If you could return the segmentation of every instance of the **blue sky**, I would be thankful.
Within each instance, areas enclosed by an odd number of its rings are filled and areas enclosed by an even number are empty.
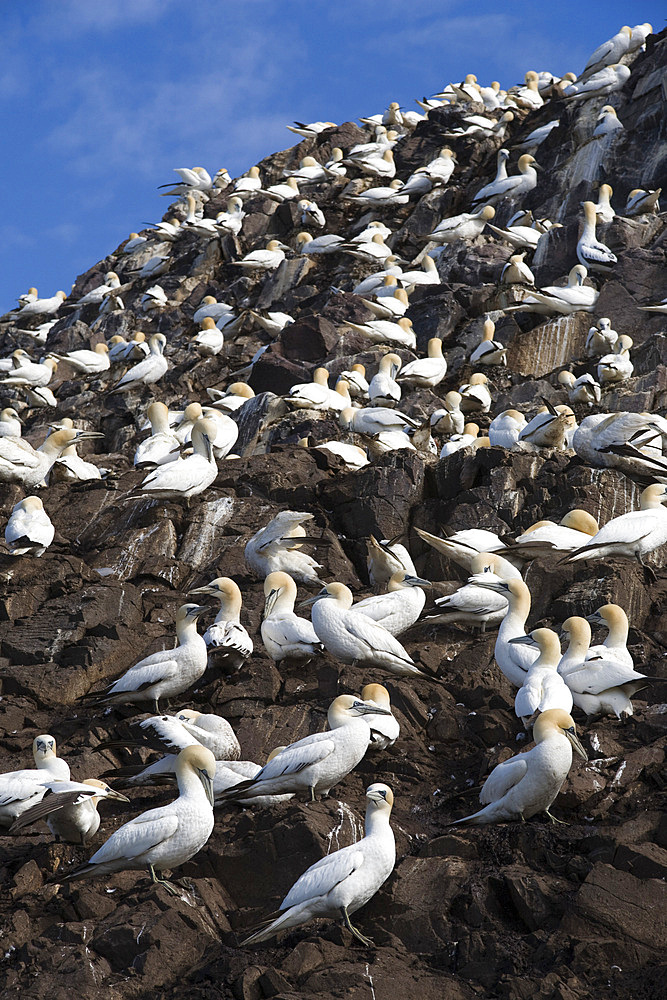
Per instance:
[[[487,2],[364,0],[27,0],[2,4],[3,28],[0,44],[0,88],[5,146],[2,217],[0,221],[0,313],[14,305],[16,296],[34,284],[42,296],[70,290],[73,280],[145,223],[158,221],[169,204],[155,189],[174,178],[173,167],[203,165],[212,173],[225,165],[234,177],[273,151],[292,145],[295,138],[284,127],[295,120],[340,122],[383,110],[392,99],[415,110],[414,100],[474,71],[483,84],[497,78],[505,88],[521,81],[526,69],[579,72],[592,50],[626,23],[650,21],[658,32],[666,22],[662,3],[516,2],[505,7]]]

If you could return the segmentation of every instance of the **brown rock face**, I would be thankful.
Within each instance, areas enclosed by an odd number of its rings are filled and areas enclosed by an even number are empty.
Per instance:
[[[587,465],[573,453],[467,449],[440,460],[426,447],[386,452],[355,473],[334,456],[299,446],[342,437],[336,413],[290,409],[281,397],[323,364],[334,376],[359,361],[370,379],[386,349],[348,327],[371,317],[353,287],[376,268],[339,255],[308,259],[293,253],[269,276],[241,275],[233,262],[274,236],[292,247],[302,226],[296,207],[259,197],[246,201],[247,217],[239,236],[212,240],[187,231],[173,243],[169,271],[158,280],[169,301],[162,309],[145,311],[141,297],[154,281],[139,280],[120,249],[76,279],[75,295],[84,295],[112,268],[120,274],[124,307],[97,317],[97,306],[63,310],[47,341],[47,350],[89,349],[114,335],[165,333],[170,370],[157,385],[121,398],[105,394],[123,369],[86,379],[64,369],[52,381],[58,410],[30,408],[20,391],[5,389],[1,405],[20,408],[26,439],[39,446],[53,420],[68,417],[105,436],[80,448],[104,476],[86,483],[57,480],[37,491],[57,531],[42,558],[0,556],[0,772],[30,767],[30,741],[51,732],[77,780],[155,759],[152,750],[94,749],[141,717],[143,706],[94,707],[88,700],[140,659],[174,643],[174,613],[194,589],[219,576],[232,576],[243,593],[242,619],[256,647],[239,673],[226,675],[212,664],[195,686],[170,705],[220,713],[232,723],[246,759],[263,763],[272,749],[324,729],[326,707],[338,693],[358,693],[369,681],[386,683],[402,733],[393,747],[368,755],[326,798],[310,804],[297,798],[268,809],[219,808],[208,845],[173,874],[183,893],[173,898],[136,870],[64,885],[56,879],[88,858],[121,823],[174,797],[173,787],[126,786],[131,803],[102,802],[102,827],[89,848],[54,842],[43,823],[2,838],[0,923],[2,998],[181,1000],[419,996],[420,1000],[652,1000],[664,994],[666,826],[661,812],[665,790],[667,590],[664,547],[648,557],[656,582],[638,564],[615,561],[563,565],[548,557],[529,564],[524,576],[533,598],[528,627],[552,626],[611,602],[622,604],[630,619],[629,651],[647,680],[626,723],[574,713],[590,761],[576,760],[553,809],[562,826],[539,814],[528,822],[463,829],[449,824],[476,809],[480,786],[491,769],[530,743],[514,713],[514,690],[493,662],[494,633],[419,624],[400,638],[416,663],[443,683],[370,672],[323,655],[304,665],[273,663],[260,641],[264,586],[243,560],[246,542],[282,509],[312,512],[306,548],[319,562],[322,581],[340,580],[360,598],[368,595],[367,536],[402,541],[437,595],[453,592],[468,573],[420,540],[415,527],[435,534],[484,527],[507,539],[541,519],[557,520],[577,506],[604,522],[636,507],[645,482]],[[512,249],[493,235],[445,247],[437,263],[442,284],[417,288],[409,304],[421,357],[431,336],[441,337],[450,370],[436,389],[404,389],[400,409],[422,422],[475,371],[468,362],[488,312],[507,351],[507,366],[487,370],[494,405],[478,419],[482,434],[499,411],[513,407],[532,417],[540,403],[567,403],[558,371],[595,372],[583,350],[589,326],[603,315],[633,340],[634,377],[604,392],[599,411],[664,412],[667,398],[666,317],[639,308],[665,296],[666,214],[620,218],[629,190],[665,186],[663,92],[667,42],[664,32],[633,58],[631,81],[611,99],[625,128],[613,142],[591,138],[602,99],[575,105],[555,98],[538,112],[518,112],[502,144],[511,149],[533,129],[557,117],[561,124],[535,154],[543,172],[522,206],[563,225],[540,244],[532,266],[539,284],[565,283],[580,230],[580,203],[611,177],[617,218],[597,232],[620,257],[613,274],[592,277],[600,295],[595,312],[558,317],[500,311],[510,300],[498,277]],[[395,794],[396,869],[354,921],[375,943],[367,950],[336,921],[310,923],[254,948],[240,945],[310,864],[362,837],[365,788],[374,781],[388,782]],[[159,398],[176,411],[243,377],[258,394],[233,415],[240,432],[231,458],[219,460],[216,483],[189,503],[148,499],[133,493],[146,475],[131,466],[147,404]],[[412,262],[439,220],[469,210],[475,191],[493,178],[500,138],[450,134],[466,112],[450,105],[436,110],[395,148],[400,180],[450,144],[459,162],[450,184],[404,206],[380,208],[394,255]],[[348,122],[263,161],[260,167],[265,188],[309,154],[321,161],[372,136]],[[201,359],[189,346],[195,313],[207,293],[230,303],[241,318],[217,357]],[[370,187],[355,166],[307,191],[326,214],[326,231],[352,238],[369,218],[341,195],[349,179]],[[0,319],[0,352],[36,348],[12,313]],[[288,311],[296,321],[274,337],[253,324],[247,309]],[[5,522],[24,490],[2,482],[0,496]],[[204,216],[214,218],[229,196],[221,191],[204,204]],[[518,206],[500,203],[495,221],[502,227]],[[574,404],[578,420],[598,410]],[[317,590],[300,587],[299,601]]]

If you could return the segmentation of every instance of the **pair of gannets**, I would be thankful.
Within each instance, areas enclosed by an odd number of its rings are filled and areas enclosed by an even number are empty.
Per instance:
[[[667,511],[663,505],[667,503],[667,486],[660,484],[652,484],[643,491],[640,502],[640,509],[622,515],[608,522],[586,543],[568,554],[562,561],[594,560],[615,558],[636,559],[644,567],[643,558],[667,542]]]
[[[352,605],[352,612],[359,612],[374,621],[395,636],[407,630],[417,621],[424,608],[426,596],[421,587],[431,587],[431,582],[399,569],[388,581],[386,593],[367,598]]]
[[[155,334],[149,338],[149,355],[127,371],[110,393],[124,392],[136,389],[146,385],[152,385],[161,379],[168,370],[169,364],[164,355],[164,351],[167,341],[163,334]]]
[[[8,827],[32,806],[41,801],[51,783],[70,780],[70,770],[66,761],[57,756],[56,741],[51,735],[45,734],[34,738],[32,746],[33,757],[35,764],[35,769],[24,769],[0,774],[0,826]]]
[[[556,632],[547,628],[539,628],[524,636],[518,636],[509,640],[511,644],[522,644],[539,649],[539,656],[529,667],[523,680],[523,684],[515,695],[515,713],[522,721],[526,730],[531,725],[537,714],[554,709],[560,709],[567,713],[571,712],[573,705],[572,693],[558,670],[561,653],[560,641]]]
[[[521,154],[518,163],[518,174],[513,175],[498,179],[478,191],[473,199],[471,207],[475,208],[480,204],[495,206],[504,198],[519,198],[533,190],[537,183],[537,171],[539,167],[534,157],[529,154]]]
[[[601,357],[597,366],[597,375],[601,385],[614,384],[625,381],[631,377],[634,369],[629,353],[630,349],[633,345],[632,339],[625,335],[619,335],[613,353],[607,354]]]
[[[581,403],[591,406],[599,403],[601,399],[601,386],[588,372],[577,378],[570,371],[560,371],[557,381],[568,389],[568,398],[570,402]]]
[[[627,636],[627,618],[622,610],[614,605],[607,605],[586,619],[575,616],[563,623],[562,630],[568,638],[568,646],[558,665],[559,672],[572,692],[574,703],[588,715],[612,714],[621,719],[634,713],[631,696],[646,685],[646,677],[634,669],[631,658],[627,659],[620,654],[627,653],[624,641],[617,654],[613,645],[607,645],[614,629],[621,629]],[[589,622],[607,622],[607,618],[611,627],[609,637],[604,645],[590,648],[591,628]]]
[[[495,209],[490,205],[485,205],[476,212],[470,213],[462,213],[457,216],[442,220],[432,232],[423,238],[439,244],[447,244],[462,240],[472,240],[481,234],[487,223],[495,217]]]
[[[67,297],[65,291],[57,291],[54,296],[47,298],[37,298],[24,304],[19,311],[19,317],[24,318],[35,316],[46,316],[55,314]]]
[[[607,95],[623,88],[632,75],[629,67],[622,64],[613,64],[595,72],[584,81],[577,81],[568,85],[563,91],[563,97],[575,100],[586,100]]]
[[[204,674],[207,664],[207,649],[205,641],[197,632],[197,619],[209,608],[192,604],[186,604],[180,607],[176,615],[176,631],[178,643],[174,649],[157,652],[146,657],[130,668],[108,688],[108,692],[97,699],[102,704],[129,704],[145,701],[153,701],[156,713],[160,715],[159,698],[170,698],[184,692]]]
[[[188,499],[201,493],[209,487],[217,477],[218,469],[214,453],[214,447],[218,434],[218,427],[215,420],[208,418],[199,418],[193,426],[191,433],[192,446],[194,450],[192,454],[160,465],[144,479],[140,487],[141,494],[163,499]]]
[[[368,749],[371,738],[371,730],[366,720],[366,716],[391,715],[390,710],[370,701],[366,702],[349,695],[340,695],[330,704],[327,716],[329,731],[310,735],[288,746],[271,759],[256,776],[231,788],[220,796],[221,801],[229,800],[248,799],[258,795],[307,792],[312,802],[317,794],[326,794],[360,762]]]
[[[598,467],[614,467],[631,476],[639,474],[660,479],[667,476],[667,457],[663,458],[667,444],[667,422],[659,415],[647,413],[618,412],[609,414],[597,414],[584,417],[574,435],[572,445],[579,456],[588,464]]]
[[[58,364],[57,358],[48,357],[41,362],[33,362],[25,351],[18,349],[12,355],[13,366],[6,377],[1,380],[2,384],[11,387],[22,387],[26,386],[37,387],[47,386]]]
[[[546,286],[540,289],[533,290],[519,303],[507,307],[504,311],[529,311],[546,315],[553,313],[568,315],[578,311],[593,311],[599,295],[598,291],[592,287],[584,284],[587,274],[587,269],[582,263],[573,267],[569,273],[567,286]]]
[[[193,857],[206,843],[212,833],[214,822],[212,785],[215,772],[215,759],[210,751],[202,746],[187,746],[178,756],[176,763],[176,776],[180,796],[169,804],[144,812],[116,830],[86,864],[63,877],[62,881],[71,881],[91,875],[105,875],[122,870],[147,868],[153,883],[162,884],[172,895],[178,895],[178,890],[165,879],[158,878],[156,871],[175,868]]]
[[[49,783],[46,790],[51,794],[45,794],[43,798],[20,815],[10,828],[10,833],[14,833],[28,825],[43,819],[56,840],[80,844],[84,848],[98,831],[101,821],[97,807],[102,799],[112,799],[126,803],[130,801],[126,796],[112,788],[103,781],[96,779],[84,779],[83,782],[60,780]]]
[[[99,342],[92,350],[81,349],[64,354],[53,353],[56,360],[66,362],[80,374],[87,375],[97,374],[109,369],[110,365],[108,345]]]
[[[592,538],[599,530],[598,522],[586,510],[574,509],[566,514],[558,524],[548,520],[542,520],[535,523],[515,539],[515,554],[524,559],[531,559],[551,554],[568,552],[578,548]]]
[[[41,556],[52,542],[55,534],[55,529],[48,515],[45,510],[41,499],[32,495],[15,503],[5,529],[5,540],[11,555],[16,556],[29,554],[37,557]]]
[[[12,482],[21,484],[26,489],[33,489],[40,485],[62,453],[71,445],[82,440],[96,439],[103,436],[102,433],[71,428],[65,428],[51,433],[37,451],[22,439],[0,438],[0,482]]]
[[[134,456],[134,466],[141,466],[160,465],[174,461],[178,458],[181,443],[171,428],[168,407],[160,401],[155,401],[149,405],[146,412],[151,426],[151,435],[137,446]]]
[[[479,797],[483,808],[477,812],[454,822],[475,825],[519,820],[524,821],[541,812],[545,812],[554,821],[550,809],[558,794],[572,765],[572,747],[582,758],[587,759],[587,755],[576,734],[576,726],[570,715],[561,709],[552,709],[540,715],[532,728],[536,745],[531,750],[518,754],[496,766],[486,780]]]
[[[313,520],[314,515],[307,512],[281,511],[266,525],[253,535],[246,545],[244,551],[246,563],[258,575],[264,578],[272,572],[281,571],[288,574],[301,584],[321,584],[317,571],[322,568],[313,558],[300,550],[304,543],[315,541],[308,537],[302,522]]]
[[[365,821],[365,835],[362,840],[326,856],[311,866],[297,881],[280,904],[281,915],[246,939],[243,944],[254,944],[266,940],[279,932],[302,924],[314,918],[341,917],[349,930],[364,945],[371,946],[372,942],[351,923],[350,916],[372,898],[393,871],[396,858],[394,837],[389,822],[394,796],[388,785],[373,782],[366,790],[367,807]]]
[[[240,669],[244,662],[253,654],[253,643],[245,628],[240,621],[242,597],[239,587],[232,579],[220,576],[207,585],[191,591],[192,594],[213,596],[219,600],[219,610],[214,621],[205,632],[203,637],[210,655],[214,655],[215,663],[224,665],[233,671]]]
[[[290,389],[287,401],[290,405],[298,409],[311,409],[341,411],[351,403],[346,381],[341,378],[333,390],[329,388],[328,381],[329,373],[326,368],[321,367],[314,370],[312,383],[297,383]]]

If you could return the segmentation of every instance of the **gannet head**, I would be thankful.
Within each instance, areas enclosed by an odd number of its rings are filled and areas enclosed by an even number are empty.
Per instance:
[[[393,378],[400,370],[402,363],[401,357],[393,353],[390,353],[383,356],[379,365],[379,370],[384,373],[388,374]]]
[[[12,513],[18,509],[21,509],[27,512],[42,510],[44,509],[43,503],[41,499],[35,496],[29,496],[18,502],[14,507]]]
[[[587,616],[587,621],[593,624],[601,625],[610,629],[615,626],[622,625],[626,628],[628,627],[628,621],[627,616],[622,608],[615,604],[606,604]]]
[[[575,530],[581,531],[592,536],[598,533],[599,527],[598,523],[594,517],[589,513],[581,509],[574,509],[569,512],[561,519],[560,524],[565,527],[571,528]]]
[[[149,340],[149,347],[152,354],[163,355],[167,342],[166,338],[163,334],[159,333],[151,336]]]
[[[591,628],[588,620],[579,616],[570,616],[561,626],[561,631],[567,638],[569,643],[576,642],[584,642],[587,649],[590,644],[591,638]]]
[[[661,484],[650,484],[642,493],[640,499],[640,510],[654,509],[658,508],[662,504],[667,503],[667,485]]]
[[[273,610],[278,599],[283,595],[289,598],[293,607],[297,592],[296,583],[290,575],[284,572],[277,571],[269,574],[265,579],[263,588],[264,590],[265,602],[263,614],[263,618],[267,618]]]
[[[341,412],[339,416],[339,423],[342,428],[351,430],[356,412],[358,412],[352,407],[345,407]]]
[[[91,800],[95,806],[101,798],[108,798],[130,803],[130,799],[126,796],[112,788],[108,784],[98,779],[91,778],[84,779],[82,783],[100,790],[100,794],[91,796]]]
[[[204,612],[209,610],[207,606],[201,606],[189,603],[181,606],[176,613],[176,625],[194,623]]]
[[[568,278],[568,287],[573,287],[576,285],[582,286],[587,276],[588,272],[584,265],[578,264],[573,267],[569,273]]]
[[[200,323],[200,330],[212,330],[216,328],[215,320],[211,317],[204,317]]]
[[[327,713],[329,728],[334,729],[346,724],[351,719],[370,714],[376,714],[391,715],[391,710],[375,703],[367,702],[350,695],[339,695],[330,705]]]
[[[215,757],[211,751],[204,746],[190,745],[179,753],[176,762],[176,772],[177,778],[190,771],[195,773],[202,783],[207,798],[212,808],[214,803],[213,785],[216,769]]]
[[[183,413],[182,423],[189,422],[189,421],[194,422],[202,417],[203,411],[201,404],[197,402],[194,402],[187,405]]]
[[[376,683],[371,683],[364,686],[361,692],[361,700],[368,702],[372,702],[386,708],[390,708],[390,696],[388,690],[383,685]]]
[[[366,797],[369,803],[369,807],[386,812],[387,816],[391,811],[394,801],[393,793],[390,787],[383,783],[377,782],[369,786],[366,791]]]
[[[411,587],[424,586],[431,587],[432,585],[429,581],[410,574],[401,569],[392,575],[387,585],[387,590],[391,592],[402,589],[406,587]]]
[[[525,173],[531,167],[536,170],[541,169],[534,158],[529,154],[524,154],[519,158],[518,165],[519,172]]]
[[[524,644],[538,647],[541,655],[546,655],[552,662],[557,663],[561,656],[560,642],[557,633],[550,629],[546,628],[540,628],[532,631],[527,636],[521,636],[508,640],[513,644]]]
[[[14,408],[10,407],[5,407],[0,413],[0,420],[7,422],[8,421],[13,421],[18,420],[21,424],[20,418],[17,412]]]
[[[568,739],[574,749],[583,759],[588,760],[587,754],[579,740],[576,734],[576,726],[571,716],[562,709],[550,709],[538,716],[533,728],[533,735],[535,742],[539,743],[555,731],[560,732]]]
[[[308,599],[300,604],[300,607],[316,603],[317,601],[325,599],[331,599],[335,601],[345,610],[349,609],[352,605],[353,601],[353,596],[351,591],[342,583],[335,582],[325,585],[319,593],[312,598]]]
[[[230,385],[226,391],[226,395],[233,395],[242,396],[248,399],[253,398],[255,394],[253,389],[245,383],[241,382],[235,382]]]
[[[33,742],[33,756],[36,763],[40,760],[44,760],[56,756],[57,752],[56,741],[52,736],[45,734],[35,738]]]
[[[223,603],[234,603],[238,602],[239,608],[241,603],[241,593],[239,587],[231,578],[225,577],[219,577],[210,582],[208,585],[190,591],[191,594],[203,594],[216,597]]]
[[[105,343],[98,343],[94,348],[94,352],[101,355],[108,354],[109,348]]]
[[[460,393],[452,390],[447,393],[444,400],[446,409],[450,412],[454,410],[459,409],[462,398]]]

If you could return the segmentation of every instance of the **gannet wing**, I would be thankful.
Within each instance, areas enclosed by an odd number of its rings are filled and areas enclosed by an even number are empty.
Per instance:
[[[41,801],[21,814],[11,827],[9,832],[14,832],[43,818],[67,806],[78,805],[88,799],[100,794],[100,788],[71,781],[62,781],[47,785],[46,793]]]
[[[154,660],[154,657],[150,657],[131,668],[108,689],[108,695],[127,691],[137,691],[177,674],[179,669],[178,661],[170,656],[171,651],[166,651],[161,658]],[[154,656],[159,657],[160,653]]]
[[[165,715],[166,716],[153,716],[143,721],[139,724],[146,737],[146,745],[159,750],[169,749],[179,751],[198,742],[187,730],[185,725],[174,717]]]
[[[581,666],[565,674],[563,678],[572,691],[582,694],[597,694],[611,687],[616,687],[631,681],[641,680],[646,677],[624,664],[617,661],[602,658],[583,662]]]
[[[44,794],[45,786],[40,780],[39,771],[25,770],[0,775],[0,805],[5,806],[28,799],[40,792]],[[42,778],[47,779],[47,772],[42,771]]]
[[[361,867],[364,861],[364,852],[355,844],[334,853],[323,858],[310,867],[297,881],[285,897],[280,906],[281,910],[306,902],[311,899],[326,895]]]
[[[483,805],[487,805],[500,799],[524,777],[528,769],[528,765],[524,754],[520,754],[497,765],[489,775],[480,793],[480,801]]]
[[[530,717],[539,707],[543,696],[542,684],[538,681],[527,678],[524,682],[524,686],[520,688],[515,697],[515,713],[519,718]]]
[[[296,774],[311,765],[322,762],[335,752],[336,746],[330,733],[320,733],[313,736],[307,737],[289,746],[278,754],[264,766],[257,776],[257,780],[266,780],[288,774]]]
[[[346,618],[346,628],[349,633],[374,652],[381,648],[393,654],[409,664],[413,662],[401,644],[392,634],[362,613],[358,612]]]
[[[175,835],[179,825],[178,815],[168,812],[169,807],[162,807],[144,813],[120,827],[98,850],[90,859],[89,864],[103,864],[123,859],[129,860],[137,858],[158,845],[167,841]]]

